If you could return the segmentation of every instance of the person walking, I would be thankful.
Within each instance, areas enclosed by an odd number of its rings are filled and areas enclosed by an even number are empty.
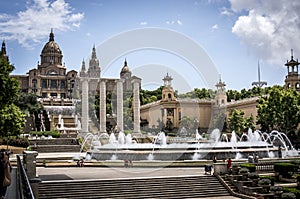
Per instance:
[[[11,183],[11,166],[9,161],[9,157],[7,153],[8,152],[2,151],[0,153],[0,199],[4,199],[6,194],[7,188]]]

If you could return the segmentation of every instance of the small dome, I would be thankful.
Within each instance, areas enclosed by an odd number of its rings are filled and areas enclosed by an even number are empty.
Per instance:
[[[122,74],[129,72],[130,72],[130,70],[128,66],[127,67],[127,62],[125,59],[124,65],[121,71],[121,75]]]
[[[54,34],[51,29],[51,32],[49,36],[49,40],[45,45],[42,50],[41,55],[41,65],[56,64],[61,65],[62,63],[62,51],[61,51],[59,46],[54,40]]]
[[[61,54],[61,51],[58,44],[57,43],[53,41],[50,41],[46,43],[42,51],[42,53],[57,53]]]

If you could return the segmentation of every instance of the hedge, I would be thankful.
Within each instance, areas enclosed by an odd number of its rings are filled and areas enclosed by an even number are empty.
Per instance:
[[[249,172],[253,173],[251,172],[256,172],[256,166],[254,164],[250,164],[244,163],[246,164],[240,164],[240,167],[242,168],[246,168],[250,171]]]
[[[281,163],[275,163],[274,166],[274,171],[277,172],[285,178],[290,178],[291,176],[290,172],[291,173],[293,173],[295,170],[295,165],[291,163],[287,163],[283,162]]]
[[[29,132],[29,134],[39,136],[39,137],[43,135],[45,136],[49,136],[50,135],[54,138],[59,138],[60,136],[60,132],[56,131],[31,131],[33,132]]]
[[[296,195],[296,198],[300,198],[300,190],[296,188],[293,188],[283,187],[283,191],[286,193],[290,193],[288,192],[293,193]]]

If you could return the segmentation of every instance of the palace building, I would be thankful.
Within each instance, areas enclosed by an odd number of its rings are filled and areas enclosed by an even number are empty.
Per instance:
[[[132,75],[126,59],[121,69],[119,78],[107,78],[101,76],[101,68],[99,59],[97,58],[95,45],[93,46],[91,56],[87,68],[84,59],[82,62],[80,72],[74,70],[68,71],[65,65],[62,61],[63,55],[59,45],[55,42],[53,30],[51,30],[48,41],[42,49],[37,67],[32,69],[25,75],[11,75],[20,81],[20,91],[27,93],[35,93],[40,99],[49,115],[51,121],[50,128],[52,130],[56,129],[59,122],[59,114],[64,116],[66,122],[64,127],[70,127],[75,125],[74,115],[81,121],[81,131],[86,133],[91,131],[90,126],[91,114],[95,115],[95,111],[92,114],[89,100],[91,96],[99,95],[99,118],[95,119],[98,123],[98,132],[107,132],[113,129],[124,130],[126,125],[124,121],[124,94],[133,96],[131,109],[132,117],[132,130],[138,134],[141,128],[160,128],[165,127],[179,129],[181,121],[183,117],[188,117],[194,120],[197,125],[198,129],[205,131],[214,127],[212,123],[217,116],[223,115],[228,116],[231,110],[236,109],[243,110],[246,117],[252,116],[256,119],[257,113],[258,97],[249,98],[236,101],[227,102],[226,89],[226,84],[220,80],[216,85],[217,90],[213,99],[177,99],[174,94],[174,89],[171,84],[173,79],[168,73],[163,79],[162,99],[155,102],[140,106],[139,92],[141,88],[141,78]],[[285,89],[292,88],[300,92],[300,77],[298,73],[299,60],[294,60],[293,51],[291,51],[291,59],[284,65],[287,67],[288,73],[285,79]],[[5,43],[3,40],[0,55],[8,60]],[[74,102],[77,103],[78,98],[82,106],[79,113],[76,112]],[[258,67],[258,73],[259,81],[255,85],[263,86],[267,83],[260,81],[260,70]],[[107,112],[107,100],[111,101],[111,112]],[[108,99],[107,96],[112,96],[112,99]],[[52,107],[59,107],[56,110]]]
[[[38,62],[37,68],[32,69],[28,71],[27,75],[12,75],[20,81],[20,88],[21,92],[30,93],[34,93],[38,96],[45,98],[51,98],[49,97],[58,98],[72,98],[72,92],[75,82],[77,75],[77,71],[73,70],[67,72],[66,66],[62,64],[62,60],[63,56],[62,52],[59,46],[54,39],[54,34],[52,30],[49,36],[49,40],[44,46],[40,55],[40,62]]]

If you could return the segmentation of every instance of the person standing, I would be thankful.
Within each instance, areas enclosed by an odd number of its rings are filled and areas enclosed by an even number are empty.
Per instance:
[[[282,156],[281,145],[279,145],[278,148],[278,158],[282,158]]]
[[[227,163],[227,169],[229,173],[231,173],[232,163],[232,162],[231,158],[228,158]]]
[[[9,161],[9,157],[7,153],[5,151],[1,151],[0,154],[0,191],[1,189],[0,195],[0,199],[4,199],[6,194],[7,188],[11,183],[11,166]]]

